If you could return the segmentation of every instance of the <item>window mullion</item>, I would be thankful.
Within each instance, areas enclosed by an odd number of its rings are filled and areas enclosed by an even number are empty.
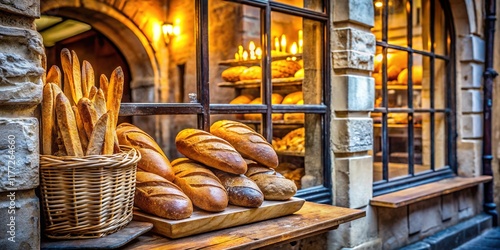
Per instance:
[[[209,52],[208,45],[209,47],[208,30],[208,1],[201,0],[197,0],[195,8],[196,13],[195,18],[196,27],[195,31],[197,44],[196,45],[197,65],[196,65],[198,74],[196,75],[197,79],[197,100],[203,107],[201,114],[198,114],[198,128],[205,130],[209,130],[210,124],[210,108],[209,101],[210,103],[209,88]]]

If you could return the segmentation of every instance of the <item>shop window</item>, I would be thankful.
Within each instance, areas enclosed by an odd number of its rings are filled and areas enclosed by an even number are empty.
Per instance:
[[[372,155],[374,160],[374,195],[377,195],[453,176],[454,160],[453,143],[453,87],[452,32],[451,17],[445,1],[433,0],[374,0],[375,25],[372,31],[376,35],[377,45],[373,75],[376,89],[375,108],[371,115],[374,120],[374,138]]]
[[[184,23],[184,34],[193,34],[193,42],[188,37],[174,38],[169,41],[170,53],[169,62],[172,74],[169,78],[169,86],[183,90],[185,96],[176,96],[175,100],[188,100],[182,103],[137,103],[125,104],[122,113],[127,116],[164,115],[160,119],[173,119],[174,123],[166,133],[175,133],[188,126],[207,130],[213,122],[223,119],[237,120],[253,128],[272,143],[279,156],[280,164],[276,170],[295,182],[299,189],[296,196],[320,203],[331,203],[330,159],[328,155],[329,141],[329,109],[330,97],[326,95],[330,76],[328,35],[329,16],[324,6],[329,6],[320,0],[292,1],[233,1],[212,0],[208,1],[194,1],[190,4],[175,4],[176,1],[169,1],[169,17],[175,18],[177,12],[186,14],[191,12],[176,7],[193,5],[195,18],[192,33]],[[184,56],[186,50],[196,51],[196,57]],[[175,158],[179,156],[170,150],[170,157]]]

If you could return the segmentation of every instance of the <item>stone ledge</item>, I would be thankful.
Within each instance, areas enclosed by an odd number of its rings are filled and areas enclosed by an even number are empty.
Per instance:
[[[397,208],[432,198],[458,191],[484,183],[492,180],[492,176],[470,177],[472,178],[457,177],[451,178],[440,181],[419,186],[395,192],[375,197],[370,200],[370,205],[380,207]]]

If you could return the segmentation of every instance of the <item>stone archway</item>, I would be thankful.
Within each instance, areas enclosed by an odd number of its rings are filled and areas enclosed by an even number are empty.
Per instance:
[[[155,56],[155,52],[146,36],[136,24],[129,17],[112,6],[98,1],[85,1],[82,3],[75,1],[48,0],[42,2],[40,7],[42,14],[46,14],[70,18],[87,23],[101,33],[106,35],[120,51],[123,55],[129,66],[131,77],[130,85],[131,93],[131,97],[134,102],[149,103],[160,101],[157,92],[159,88],[161,74],[159,64]],[[134,123],[150,134],[154,136],[158,124],[156,117],[141,117],[141,119],[134,119]]]

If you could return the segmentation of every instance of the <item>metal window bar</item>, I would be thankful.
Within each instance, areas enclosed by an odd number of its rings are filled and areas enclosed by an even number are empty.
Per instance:
[[[415,174],[414,165],[414,134],[413,111],[413,80],[412,76],[413,58],[413,11],[412,9],[413,5],[412,0],[406,0],[407,20],[407,46],[409,50],[407,54],[408,59],[407,70],[408,83],[407,92],[407,103],[409,110],[407,117],[407,123],[408,139],[407,143],[408,151],[408,175],[412,176]]]

